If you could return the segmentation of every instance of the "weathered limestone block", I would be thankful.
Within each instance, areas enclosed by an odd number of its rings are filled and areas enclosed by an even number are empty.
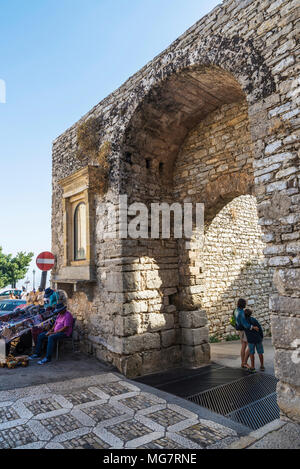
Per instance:
[[[179,286],[178,285],[179,281],[178,271],[177,267],[176,270],[161,270],[161,272],[160,273],[164,288],[165,287],[169,287],[167,288]]]
[[[161,277],[160,271],[156,270],[154,271],[150,271],[146,273],[146,284],[148,289],[155,289],[159,288],[163,286],[162,278]]]
[[[273,344],[276,348],[285,349],[290,349],[295,348],[295,344],[298,343],[300,349],[300,317],[296,318],[280,317],[272,317],[272,338]]]
[[[283,382],[287,383],[295,387],[300,387],[300,342],[297,342],[298,346],[295,350],[275,349],[275,376]]]
[[[136,314],[135,315],[131,315],[127,317],[119,316],[118,315],[115,319],[115,335],[122,336],[120,337],[128,336],[132,336],[138,334],[142,332],[142,319],[140,315]]]
[[[139,335],[133,336],[123,339],[123,353],[130,354],[143,351],[143,350],[147,350],[151,349],[160,348],[160,335],[157,333],[147,333]]]
[[[175,344],[176,344],[176,330],[172,329],[172,330],[164,331],[163,330],[161,334],[162,346],[165,347],[170,347]]]
[[[209,331],[208,327],[200,327],[202,328],[193,329],[183,328],[182,331],[182,344],[193,346],[208,343],[209,339]]]
[[[148,301],[132,301],[132,302],[124,304],[123,307],[123,311],[122,311],[124,316],[128,315],[140,313],[147,313],[149,308]]]
[[[123,276],[121,272],[108,272],[107,275],[106,279],[104,283],[107,290],[109,292],[119,293],[124,291],[123,280]]]
[[[182,349],[182,353],[183,363],[187,365],[187,366],[191,366],[195,367],[210,363],[210,347],[208,343],[196,346],[193,346],[183,345]]]
[[[190,328],[192,329],[201,328],[206,325],[208,321],[206,311],[201,310],[197,310],[195,311],[181,311],[179,314],[179,322],[181,327],[184,328]]]
[[[163,355],[161,350],[154,350],[152,351],[144,351],[143,356],[142,373],[145,374],[163,370],[164,369],[163,362]]]
[[[123,288],[127,291],[135,291],[140,290],[141,282],[141,276],[140,272],[126,272],[124,273],[123,274]]]
[[[171,363],[173,367],[183,364],[182,363],[182,351],[180,346],[179,345],[176,345],[172,346],[162,350],[162,364],[164,369],[169,369]]]
[[[123,353],[123,338],[113,336],[109,336],[108,340],[103,339],[100,335],[96,335],[88,334],[87,338],[90,343],[94,346],[99,346],[100,348],[103,346],[105,347],[111,352],[119,354]]]
[[[174,327],[174,316],[175,315],[171,314],[149,313],[151,314],[145,314],[143,317],[144,320],[143,329],[148,332],[155,332],[164,330],[173,329]]]
[[[284,417],[286,416],[290,419],[294,420],[298,422],[300,421],[300,387],[295,387],[288,384],[284,382],[279,382],[277,385],[277,396],[278,404]]]
[[[300,296],[300,269],[295,269],[281,270],[282,269],[275,271],[273,281],[280,295],[285,296]]]
[[[161,297],[160,296],[159,292],[155,289],[151,290],[143,290],[134,292],[130,292],[126,293],[127,300],[131,302],[131,301],[146,300],[157,298]]]
[[[115,365],[119,369],[120,369],[123,374],[129,378],[134,378],[141,375],[142,374],[143,366],[143,361],[141,355],[137,354],[133,354],[135,355],[127,356],[125,357],[121,356],[115,359]]]
[[[178,271],[176,270],[165,270],[161,269],[159,270],[147,271],[146,274],[146,280],[147,288],[151,289],[160,288],[167,288],[174,287],[178,285]]]
[[[269,265],[272,267],[280,267],[287,266],[291,264],[290,258],[286,256],[274,256],[276,257],[272,257],[269,261]]]
[[[270,297],[270,310],[272,311],[293,314],[299,314],[300,312],[300,298],[294,298],[283,296],[274,295]]]
[[[180,346],[174,346],[158,350],[145,351],[143,354],[143,358],[142,373],[145,374],[155,371],[160,371],[168,369],[168,368],[180,365],[182,361],[182,355]]]

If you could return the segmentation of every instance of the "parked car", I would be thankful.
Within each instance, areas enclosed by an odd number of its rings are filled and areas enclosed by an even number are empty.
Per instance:
[[[9,299],[10,294],[13,293],[15,297],[20,297],[20,296],[22,293],[22,291],[18,289],[10,288],[12,289],[3,290],[5,291],[0,292],[0,301],[4,300]]]
[[[26,300],[13,300],[7,299],[9,300],[1,301],[0,302],[0,317],[4,315],[12,313],[14,310],[19,309],[20,309],[26,306]]]

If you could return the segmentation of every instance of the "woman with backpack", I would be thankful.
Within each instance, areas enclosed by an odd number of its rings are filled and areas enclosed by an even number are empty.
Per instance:
[[[248,342],[246,335],[245,330],[249,330],[253,329],[258,331],[259,329],[255,326],[251,325],[246,319],[245,315],[246,301],[245,299],[239,299],[237,304],[237,308],[234,310],[232,318],[231,323],[235,328],[238,332],[241,340],[241,367],[245,369],[250,369],[249,365],[247,364],[249,356]]]

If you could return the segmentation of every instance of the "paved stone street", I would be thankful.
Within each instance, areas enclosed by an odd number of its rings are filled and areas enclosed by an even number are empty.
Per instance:
[[[158,448],[174,449],[187,448],[194,449],[224,447],[238,440],[237,434],[234,430],[209,420],[204,419],[196,413],[183,406],[175,404],[171,395],[169,400],[148,392],[126,380],[116,373],[102,373],[92,376],[67,380],[60,382],[5,391],[0,391],[0,449],[13,448],[46,448],[50,449],[61,448],[70,449],[75,448],[82,449],[93,448],[97,449],[122,448]]]

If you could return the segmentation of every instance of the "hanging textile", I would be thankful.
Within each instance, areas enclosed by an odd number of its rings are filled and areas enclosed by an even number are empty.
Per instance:
[[[45,331],[50,329],[54,325],[57,315],[53,313],[53,308],[48,308],[46,309],[39,306],[30,305],[22,309],[18,309],[6,315],[0,317],[0,338],[5,340],[8,343],[18,338],[33,328],[38,327]]]

